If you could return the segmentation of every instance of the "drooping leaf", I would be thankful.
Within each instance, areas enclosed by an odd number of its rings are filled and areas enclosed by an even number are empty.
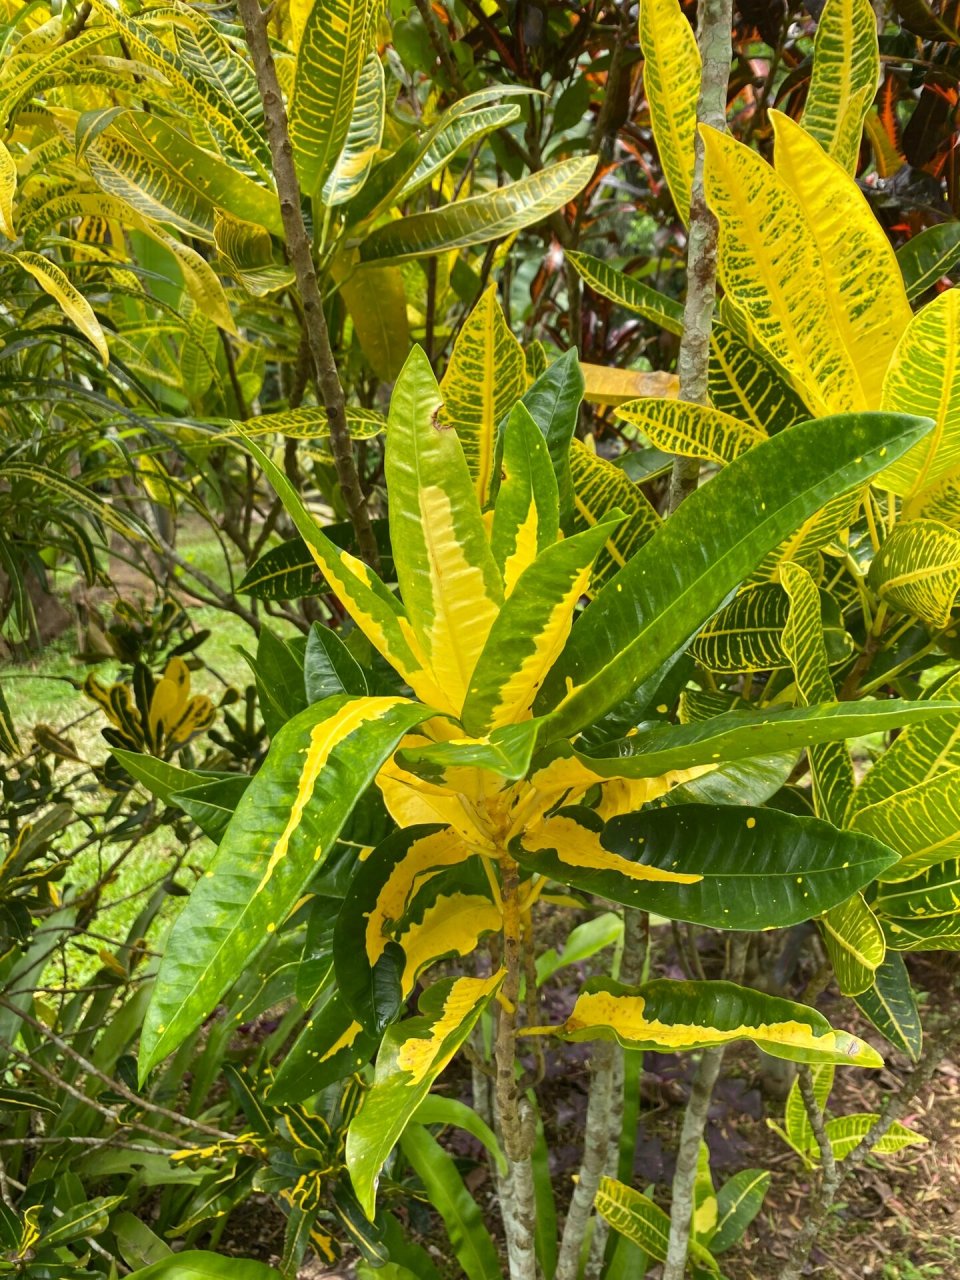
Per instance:
[[[716,1230],[710,1241],[710,1251],[714,1254],[724,1252],[739,1240],[761,1209],[771,1178],[770,1172],[765,1170],[747,1169],[734,1174],[717,1192],[718,1216]]]
[[[647,1196],[610,1177],[601,1177],[595,1201],[596,1211],[614,1230],[650,1258],[659,1261],[666,1261],[671,1223],[668,1215]],[[710,1253],[695,1240],[690,1240],[690,1261],[703,1270],[697,1274],[718,1274],[718,1268]]]
[[[874,1067],[882,1065],[882,1059],[867,1043],[846,1032],[833,1029],[825,1017],[812,1008],[727,982],[693,982],[659,979],[633,988],[607,978],[588,979],[577,999],[572,1015],[554,1033],[568,1040],[614,1039],[626,1048],[666,1052],[693,1050],[748,1039],[772,1056],[802,1062]]]
[[[814,45],[813,69],[801,123],[810,135],[849,173],[855,173],[859,154],[863,122],[876,94],[880,76],[880,66],[876,16],[868,0],[828,0],[820,15]]]
[[[598,718],[664,665],[708,619],[770,549],[833,496],[861,484],[930,428],[925,421],[876,415],[854,416],[799,425],[752,449],[695,492],[605,586],[576,625],[564,651],[545,682],[534,708],[536,714],[552,713],[558,736]]]
[[[22,250],[11,258],[35,279],[41,287],[57,304],[70,321],[85,335],[95,348],[105,366],[109,364],[110,352],[103,329],[90,304],[80,291],[75,287],[61,268],[40,254]]]
[[[599,830],[591,831],[589,810],[563,809],[520,838],[517,858],[526,868],[601,897],[671,918],[721,928],[754,930],[794,924],[810,918],[843,901],[895,861],[894,855],[881,842],[840,831],[824,822],[771,809],[689,803],[615,817]]]
[[[266,760],[243,795],[208,873],[200,879],[171,931],[145,1021],[141,1045],[140,1072],[144,1075],[203,1021],[252,956],[281,925],[334,842],[357,797],[367,788],[381,762],[392,752],[400,738],[424,716],[422,707],[400,698],[343,698],[315,704],[286,724],[277,735]]]
[[[893,881],[908,880],[926,868],[960,855],[960,767],[954,767],[853,811],[849,823],[850,829],[876,835],[901,855],[901,861],[885,873],[883,879]]]
[[[421,1015],[388,1028],[378,1054],[374,1081],[349,1127],[346,1143],[346,1160],[353,1185],[364,1212],[372,1219],[374,1215],[377,1179],[384,1162],[436,1079],[471,1031],[478,1018],[503,981],[503,970],[486,979],[465,977],[443,980],[431,986],[420,1000]]]
[[[902,956],[888,949],[885,959],[875,972],[873,985],[855,998],[859,1008],[888,1041],[908,1054],[913,1061],[918,1061],[922,1047],[922,1027],[916,1000]]]
[[[342,149],[322,187],[321,198],[325,206],[335,207],[347,202],[362,188],[381,143],[383,131],[385,108],[385,83],[382,63],[377,53],[371,50],[364,61],[358,81],[352,113]]]
[[[349,312],[357,339],[376,376],[391,383],[398,375],[409,352],[410,342],[406,297],[402,273],[397,266],[372,264],[360,266],[350,271],[339,283],[339,292]],[[340,271],[334,270],[335,279],[340,277]]]
[[[377,1048],[377,1035],[366,1032],[347,1006],[340,993],[329,989],[320,999],[303,1028],[288,1050],[268,1089],[268,1100],[275,1104],[298,1103],[312,1097],[330,1085],[360,1070],[371,1059]]]
[[[826,912],[819,920],[820,931],[841,992],[850,996],[860,995],[872,985],[877,970],[885,955],[885,944],[882,930],[872,910],[867,905],[861,893],[856,893],[844,902]]]

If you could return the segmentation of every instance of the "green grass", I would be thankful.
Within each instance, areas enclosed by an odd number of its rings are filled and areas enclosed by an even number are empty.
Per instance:
[[[85,766],[101,764],[110,751],[100,732],[109,722],[79,687],[89,671],[105,684],[115,681],[123,670],[116,660],[87,664],[76,660],[76,634],[72,628],[29,661],[0,667],[0,680],[23,746],[29,748],[35,724],[45,724],[66,734]],[[170,869],[179,850],[171,830],[167,827],[147,836],[120,867],[115,880],[104,891],[93,930],[118,943],[123,942],[143,906],[147,890]],[[188,602],[187,611],[191,629],[211,631],[197,653],[204,665],[192,675],[191,692],[206,694],[217,704],[228,685],[243,690],[253,679],[239,648],[255,651],[257,637],[241,618],[213,606]],[[229,576],[220,545],[205,524],[188,525],[179,539],[179,553],[225,588],[229,588]],[[125,845],[97,843],[79,853],[60,888],[82,889],[98,882],[105,868],[117,858]],[[96,941],[69,944],[68,969],[70,981],[84,981],[100,966],[99,949],[113,950],[111,943]],[[188,865],[203,868],[214,850],[209,841],[200,836],[188,854]],[[178,903],[173,897],[148,934],[148,942],[155,946]],[[77,822],[63,840],[62,851],[66,855],[89,837],[90,832]],[[106,806],[105,792],[90,793],[86,806],[93,812]],[[57,766],[60,780],[84,769],[66,760]],[[64,980],[60,966],[45,975],[44,983],[53,987]],[[289,624],[270,622],[281,633],[290,632]],[[63,577],[56,585],[66,593],[71,583]],[[191,883],[189,870],[179,875],[180,883]],[[234,582],[238,581],[243,567],[234,566]],[[96,818],[93,827],[103,829]]]

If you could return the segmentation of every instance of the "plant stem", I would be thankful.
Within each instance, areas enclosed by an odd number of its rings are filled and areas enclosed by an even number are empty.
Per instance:
[[[536,1280],[535,1226],[536,1213],[531,1153],[535,1137],[535,1123],[532,1109],[519,1095],[516,1067],[516,1027],[523,957],[519,897],[519,866],[509,855],[504,854],[501,861],[501,891],[503,911],[502,960],[506,973],[501,993],[494,1058],[496,1067],[495,1091],[497,1116],[508,1167],[508,1175],[500,1181],[501,1208],[508,1249],[510,1280]]]
[[[811,1067],[802,1063],[798,1069],[798,1084],[804,1107],[820,1152],[822,1171],[818,1192],[808,1208],[803,1227],[796,1237],[781,1280],[799,1280],[811,1249],[834,1201],[839,1184],[838,1168],[831,1143],[825,1129],[824,1117],[815,1094]]]
[[[582,1243],[586,1232],[600,1180],[607,1170],[610,1144],[610,1124],[615,1068],[614,1044],[597,1040],[591,1055],[592,1072],[584,1134],[584,1148],[578,1179],[570,1203],[563,1231],[554,1280],[577,1280]]]
[[[687,264],[687,291],[684,309],[683,331],[678,358],[680,399],[699,404],[708,404],[708,375],[710,340],[716,295],[717,223],[706,203],[703,175],[704,147],[698,131],[695,138],[695,164],[691,195]],[[697,121],[721,130],[726,129],[726,107],[731,56],[732,0],[702,0],[699,10],[698,40],[702,62],[701,88],[697,108]],[[668,499],[668,510],[672,513],[697,486],[700,467],[698,459],[676,457],[673,464]]]
[[[317,389],[329,419],[331,449],[346,508],[355,532],[361,556],[373,569],[379,566],[378,550],[360,482],[346,418],[344,394],[334,359],[310,244],[301,209],[301,194],[295,168],[284,103],[268,39],[266,18],[258,0],[238,0],[238,9],[242,19],[257,78],[290,261],[295,274],[303,310],[303,321]]]
[[[697,1066],[683,1121],[672,1188],[669,1243],[661,1280],[684,1280],[694,1205],[694,1187],[700,1147],[707,1120],[709,1107],[724,1055],[724,1046],[705,1050]],[[745,966],[748,936],[741,934],[734,936],[727,976],[736,981],[740,981]]]

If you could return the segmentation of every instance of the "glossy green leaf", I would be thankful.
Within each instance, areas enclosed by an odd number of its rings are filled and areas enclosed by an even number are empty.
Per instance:
[[[440,1215],[454,1255],[468,1280],[501,1280],[502,1274],[497,1249],[484,1224],[480,1208],[475,1198],[466,1188],[453,1160],[421,1125],[415,1124],[407,1128],[401,1139],[402,1152],[423,1184],[430,1203]]]
[[[519,119],[522,108],[513,104],[503,104],[470,111],[449,120],[434,136],[395,199],[399,202],[405,200],[429,182],[439,173],[465,148],[492,132],[503,128]]]
[[[885,1038],[916,1062],[919,1058],[922,1047],[923,1034],[917,1003],[902,956],[894,951],[887,951],[885,959],[875,972],[872,986],[855,997],[858,1007]]]
[[[248,593],[258,599],[273,600],[294,600],[317,595],[326,590],[326,585],[308,548],[302,539],[298,537],[279,544],[259,558],[246,574],[237,588],[238,592]]]
[[[330,990],[324,994],[284,1057],[269,1087],[267,1097],[271,1104],[300,1103],[322,1091],[330,1085],[362,1069],[377,1050],[378,1036],[365,1032],[338,991]]]
[[[596,719],[662,666],[692,635],[771,549],[834,495],[864,483],[929,429],[929,423],[885,415],[853,415],[798,425],[751,450],[694,493],[603,589],[574,629],[564,651],[541,690],[535,712],[552,712],[558,736]]]
[[[950,272],[960,259],[960,223],[951,220],[927,228],[909,239],[897,252],[897,260],[902,273],[908,298],[914,300],[931,288],[942,278]]]
[[[716,1230],[710,1241],[710,1251],[715,1254],[726,1251],[741,1239],[744,1233],[761,1209],[771,1178],[770,1172],[765,1170],[747,1169],[734,1174],[717,1192],[718,1216]]]
[[[728,328],[715,323],[712,331],[708,380],[710,400],[715,408],[770,436],[809,419],[809,413],[804,402],[766,354],[748,346]]]
[[[585,282],[599,295],[652,322],[660,328],[678,336],[683,332],[683,304],[657,291],[644,283],[614,268],[602,260],[585,253],[571,251],[565,255]]]
[[[693,982],[659,979],[633,988],[606,978],[588,979],[577,999],[572,1015],[554,1033],[571,1041],[614,1039],[626,1048],[666,1052],[693,1050],[747,1039],[772,1056],[801,1062],[878,1067],[883,1060],[869,1045],[846,1032],[833,1029],[825,1017],[815,1009],[728,982]]]
[[[874,803],[855,810],[848,822],[851,829],[875,835],[901,855],[901,861],[884,874],[883,879],[894,881],[908,880],[924,869],[960,855],[960,767],[953,767]]]
[[[138,1280],[281,1280],[281,1272],[256,1260],[213,1252],[189,1249],[174,1253],[137,1271]]]
[[[507,1163],[495,1134],[469,1105],[452,1098],[429,1094],[421,1103],[413,1117],[413,1121],[423,1126],[432,1125],[455,1126],[468,1132],[482,1144],[491,1156],[501,1176],[507,1174]]]
[[[824,822],[771,809],[693,804],[646,810],[613,818],[601,830],[599,820],[586,809],[564,809],[522,838],[517,856],[523,867],[607,899],[672,918],[725,929],[754,930],[788,926],[813,917],[843,901],[896,860],[885,844],[840,831]],[[614,856],[604,859],[591,852],[580,829],[590,829],[591,821],[601,849]],[[644,868],[691,877],[692,884],[644,877]]]
[[[519,402],[514,407],[501,434],[502,446],[499,486],[497,490],[490,535],[491,550],[503,580],[505,597],[510,596],[524,572],[544,549],[553,545],[559,536],[559,505],[558,486],[546,440],[524,404]]]
[[[522,396],[522,403],[543,435],[547,445],[557,482],[561,520],[566,521],[571,514],[573,501],[570,467],[570,446],[575,432],[584,390],[584,380],[575,349],[571,349],[543,370]]]
[[[423,708],[399,698],[355,699],[337,698],[310,707],[285,725],[276,737],[265,762],[243,796],[208,872],[201,878],[171,930],[144,1025],[140,1062],[142,1077],[206,1018],[246,964],[283,922],[330,849],[355,802],[403,735],[425,714]]]
[[[336,632],[318,622],[314,622],[308,635],[304,656],[303,671],[305,692],[308,703],[313,703],[338,694],[346,694],[356,697],[366,696],[369,692],[366,678],[362,669]]]

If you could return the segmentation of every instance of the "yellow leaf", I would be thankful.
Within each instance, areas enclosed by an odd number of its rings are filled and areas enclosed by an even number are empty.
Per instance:
[[[18,262],[58,304],[63,312],[94,345],[104,365],[109,365],[110,354],[104,332],[90,305],[83,296],[73,285],[60,268],[38,253],[22,251],[15,256]]]
[[[681,11],[678,0],[641,0],[639,37],[644,59],[644,88],[650,110],[651,124],[662,168],[678,212],[684,224],[688,223],[693,174],[697,107],[701,80],[701,59],[693,29]]]

